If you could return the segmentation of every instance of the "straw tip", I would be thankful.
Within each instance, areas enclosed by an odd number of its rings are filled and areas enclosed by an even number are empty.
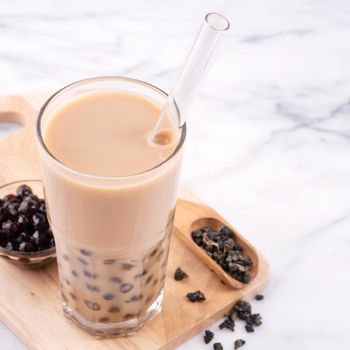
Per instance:
[[[219,13],[214,12],[210,12],[205,16],[205,20],[208,25],[213,29],[217,31],[227,31],[230,27],[230,23],[228,19],[223,15]]]

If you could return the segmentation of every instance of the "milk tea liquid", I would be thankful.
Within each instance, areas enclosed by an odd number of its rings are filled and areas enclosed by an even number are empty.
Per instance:
[[[170,133],[171,142],[165,145],[157,145],[150,143],[148,137],[160,114],[161,106],[146,97],[130,92],[100,91],[81,95],[52,110],[42,128],[44,142],[49,152],[61,163],[75,171],[70,172],[55,163],[43,160],[43,174],[49,215],[56,242],[61,287],[65,310],[83,323],[112,323],[141,318],[157,299],[164,285],[169,239],[174,212],[181,157],[179,152],[164,164],[156,167],[171,156],[179,142],[179,132]],[[164,127],[174,130],[172,119],[168,116]],[[97,182],[93,176],[100,177]],[[116,180],[109,177],[121,177]]]

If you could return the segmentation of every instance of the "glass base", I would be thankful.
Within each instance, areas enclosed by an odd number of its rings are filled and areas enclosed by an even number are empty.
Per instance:
[[[113,323],[109,323],[93,322],[86,319],[77,312],[71,309],[67,304],[63,303],[63,310],[66,317],[67,317],[77,325],[89,333],[97,338],[112,337],[116,337],[127,336],[135,334],[137,330],[141,328],[144,324],[156,316],[161,310],[163,302],[163,292],[162,290],[158,297],[143,315],[137,318],[121,322]]]

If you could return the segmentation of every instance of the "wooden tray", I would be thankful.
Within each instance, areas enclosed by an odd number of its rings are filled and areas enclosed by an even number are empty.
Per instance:
[[[30,349],[41,350],[75,350],[140,349],[144,350],[159,349],[172,349],[220,318],[234,302],[243,297],[248,299],[262,290],[268,279],[268,265],[262,255],[258,253],[259,267],[255,279],[242,289],[236,290],[222,283],[218,277],[175,234],[172,238],[167,273],[163,311],[151,321],[134,336],[129,337],[98,340],[81,330],[64,317],[61,308],[56,262],[40,270],[25,270],[9,264],[6,260],[0,258],[0,280],[2,281],[0,291],[0,318]],[[39,95],[24,96],[0,97],[0,122],[13,121],[20,123],[23,127],[17,132],[0,141],[0,185],[16,180],[40,178],[39,166],[37,161],[36,146],[33,134],[36,114],[48,94]],[[207,297],[206,302],[193,304],[187,301],[185,296],[188,292],[201,289]],[[177,283],[173,278],[174,271],[180,265],[191,277]],[[200,203],[188,190],[182,188],[179,197],[183,200]],[[175,220],[175,232],[183,227],[180,209]]]

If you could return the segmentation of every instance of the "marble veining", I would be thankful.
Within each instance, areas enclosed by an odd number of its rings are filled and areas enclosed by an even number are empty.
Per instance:
[[[264,324],[250,335],[238,324],[234,333],[218,330],[218,323],[208,327],[216,333],[214,341],[222,341],[225,349],[232,349],[234,340],[240,337],[248,341],[243,349],[350,349],[350,324],[348,320],[350,285],[347,268],[350,264],[350,37],[350,3],[346,0],[253,0],[249,1],[179,0],[175,2],[155,0],[151,1],[131,0],[124,2],[109,0],[94,1],[16,0],[0,0],[0,94],[10,94],[57,89],[75,80],[98,75],[125,75],[148,81],[168,91],[174,83],[204,14],[210,11],[223,11],[231,20],[232,27],[191,111],[182,179],[195,193],[221,213],[243,234],[267,256],[271,267],[271,279],[262,302],[254,301],[254,309],[263,315]],[[0,349],[19,350],[26,348],[4,325],[0,325]],[[181,350],[210,348],[199,334],[180,346]],[[15,130],[12,125],[0,124],[0,138]]]

